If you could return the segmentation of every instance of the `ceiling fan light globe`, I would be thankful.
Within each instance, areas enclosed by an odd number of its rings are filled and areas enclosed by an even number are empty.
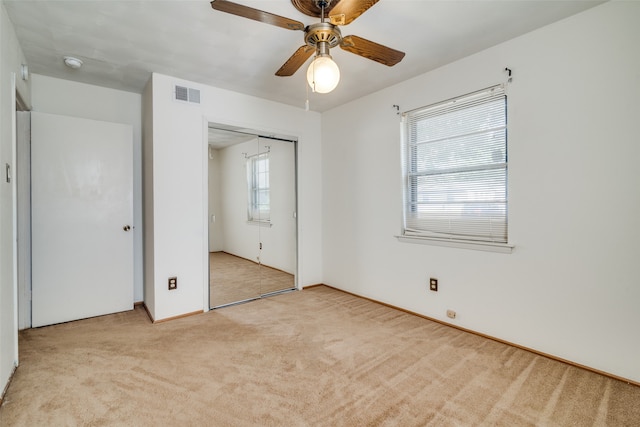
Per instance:
[[[340,72],[336,63],[328,56],[321,56],[314,59],[307,71],[307,81],[314,92],[321,93],[328,93],[335,89],[339,82],[340,78]]]

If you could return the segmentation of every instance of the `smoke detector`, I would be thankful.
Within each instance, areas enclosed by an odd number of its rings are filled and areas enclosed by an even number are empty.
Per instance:
[[[67,67],[74,69],[79,69],[83,65],[83,61],[77,58],[69,56],[65,56],[64,58],[64,62]]]

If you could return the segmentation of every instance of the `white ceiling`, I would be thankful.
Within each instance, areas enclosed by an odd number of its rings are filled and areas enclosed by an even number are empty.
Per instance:
[[[273,74],[295,50],[303,44],[303,32],[284,29],[213,10],[208,1],[174,0],[79,0],[65,1],[3,0],[32,73],[141,93],[152,71],[296,106],[302,108],[307,98],[305,78],[306,64],[292,77],[278,77]],[[336,48],[330,52],[341,69],[341,82],[333,92],[325,95],[308,93],[311,110],[324,111],[433,69],[599,4],[602,0],[480,0],[470,1],[448,0],[382,0],[351,24],[341,28],[343,35],[356,35],[405,52],[404,61],[393,67],[388,67]],[[307,25],[318,21],[297,11],[288,0],[235,0],[239,3],[300,21]],[[64,66],[62,57],[67,54],[84,60],[82,69],[72,70]]]
[[[227,147],[233,145],[249,141],[257,138],[256,133],[253,133],[249,130],[246,131],[242,130],[236,130],[217,128],[210,124],[208,130],[208,137],[209,145],[214,149],[222,149]]]

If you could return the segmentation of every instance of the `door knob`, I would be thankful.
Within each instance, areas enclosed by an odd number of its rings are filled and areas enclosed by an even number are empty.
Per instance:
[[[125,225],[124,227],[123,225],[123,230],[126,232],[130,231],[131,227],[129,225]]]

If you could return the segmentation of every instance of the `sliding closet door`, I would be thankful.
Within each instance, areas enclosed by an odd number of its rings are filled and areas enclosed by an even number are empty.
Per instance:
[[[252,135],[232,134],[228,135],[224,132],[217,132],[209,148],[210,246],[210,301],[212,308],[259,298],[261,294],[260,286],[259,245],[259,223],[251,217],[252,213],[248,207],[250,194],[251,163],[258,157],[259,143],[258,138]]]
[[[267,163],[265,167],[268,171],[266,198],[269,213],[266,225],[260,227],[260,293],[265,295],[295,288],[296,248],[296,215],[295,142],[263,138],[259,138],[260,152]]]
[[[254,299],[295,287],[296,253],[296,166],[295,143],[259,137],[249,134],[217,129],[209,129],[209,240],[210,274],[210,307],[218,307]]]

